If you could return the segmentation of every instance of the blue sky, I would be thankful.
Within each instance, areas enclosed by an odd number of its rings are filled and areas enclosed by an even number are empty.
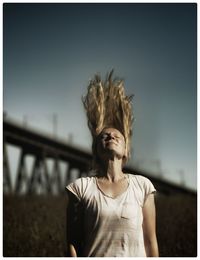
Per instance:
[[[125,79],[126,94],[134,94],[133,104],[135,118],[133,140],[132,144],[133,150],[132,158],[129,163],[155,175],[161,170],[165,179],[180,183],[182,174],[188,187],[196,188],[197,160],[196,156],[197,142],[196,134],[197,98],[196,61],[197,57],[196,32],[196,4],[139,4],[129,3],[125,4],[115,3],[71,4],[67,3],[57,4],[4,4],[3,51],[3,108],[9,117],[22,122],[26,120],[28,125],[52,134],[53,130],[52,120],[53,114],[57,114],[58,123],[57,130],[57,135],[67,141],[71,140],[76,145],[89,150],[91,143],[90,134],[87,128],[86,119],[81,102],[81,96],[86,93],[87,84],[97,71],[103,76],[114,67],[115,75]]]

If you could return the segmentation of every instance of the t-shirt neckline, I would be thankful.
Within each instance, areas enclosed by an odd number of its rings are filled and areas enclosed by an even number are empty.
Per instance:
[[[126,189],[122,192],[116,196],[114,197],[108,195],[103,191],[101,189],[98,184],[97,178],[95,175],[94,179],[95,177],[95,182],[97,190],[104,196],[113,200],[115,200],[122,196],[123,195],[128,191],[130,185],[130,181],[129,174],[126,174],[126,178],[128,182],[128,185]]]

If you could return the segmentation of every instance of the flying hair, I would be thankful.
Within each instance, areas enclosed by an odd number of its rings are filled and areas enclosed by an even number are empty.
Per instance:
[[[130,141],[132,134],[132,127],[133,119],[132,104],[131,102],[133,95],[129,96],[125,96],[124,82],[122,79],[116,78],[113,79],[113,70],[107,74],[105,81],[102,81],[100,75],[96,74],[92,80],[90,80],[88,87],[86,96],[82,98],[88,121],[88,126],[93,138],[93,143],[104,128],[109,127],[115,128],[119,130],[123,135],[125,139],[126,147],[126,161],[130,156]]]

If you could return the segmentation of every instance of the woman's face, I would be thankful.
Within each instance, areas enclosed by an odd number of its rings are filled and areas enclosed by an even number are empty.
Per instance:
[[[97,146],[97,152],[100,158],[105,158],[105,156],[109,157],[110,156],[115,156],[121,159],[125,156],[125,141],[124,137],[119,130],[118,130],[114,128],[104,128],[98,137]]]

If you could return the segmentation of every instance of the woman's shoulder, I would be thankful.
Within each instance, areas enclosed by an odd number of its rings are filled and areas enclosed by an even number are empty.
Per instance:
[[[129,173],[130,183],[131,185],[135,195],[136,195],[139,203],[143,208],[144,203],[146,200],[149,194],[155,193],[156,191],[155,187],[154,186],[150,180],[146,177],[142,175],[130,174]]]
[[[78,186],[78,187],[87,185],[88,184],[92,181],[93,181],[95,177],[93,176],[83,176],[85,177],[81,177],[76,179],[67,185],[66,188],[70,186]]]
[[[154,189],[155,191],[155,188],[153,184],[150,180],[150,179],[142,175],[134,174],[128,174],[129,177],[132,182],[133,184],[134,182],[134,185],[143,190],[149,190],[149,189],[153,191]]]
[[[93,183],[94,183],[94,178],[96,177],[92,176],[88,176],[84,177],[81,177],[75,180],[69,184],[65,187],[66,190],[71,192],[75,195],[80,199],[81,199],[89,186]]]
[[[127,174],[131,180],[136,181],[138,181],[142,183],[143,182],[149,182],[150,180],[146,177],[142,175],[135,174],[133,173],[134,174],[127,173]]]

